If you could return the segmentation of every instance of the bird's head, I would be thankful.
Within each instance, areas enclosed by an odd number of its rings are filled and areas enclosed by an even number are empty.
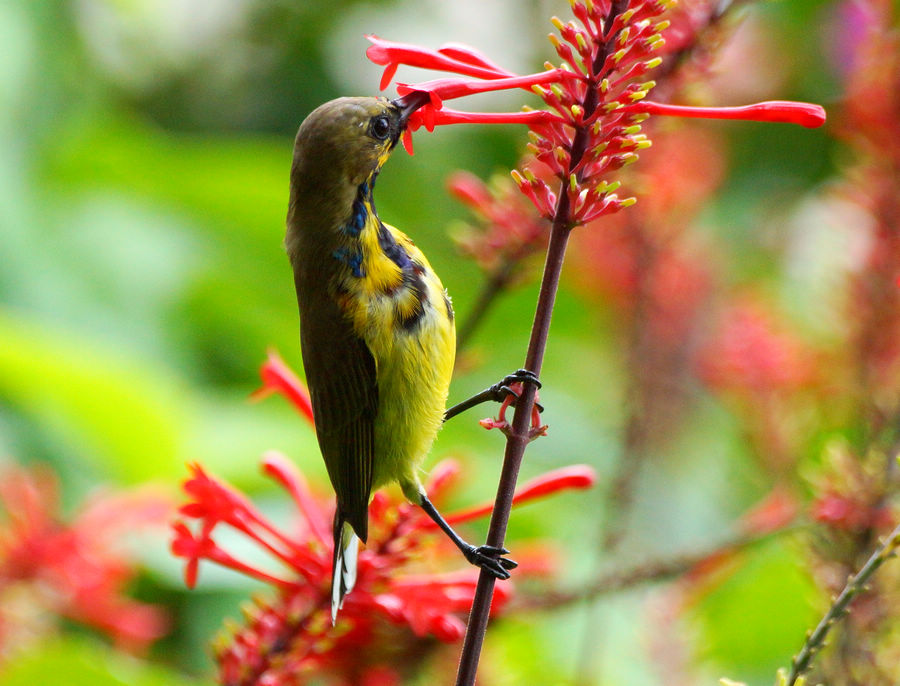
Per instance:
[[[344,97],[325,103],[309,114],[298,131],[294,149],[294,170],[308,175],[321,175],[355,188],[365,181],[382,166],[401,137],[410,114],[427,102],[428,95],[421,92],[415,92],[391,102],[385,98],[365,97]]]

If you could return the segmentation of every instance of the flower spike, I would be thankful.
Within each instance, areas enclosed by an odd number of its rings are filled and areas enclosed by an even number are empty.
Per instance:
[[[422,90],[434,94],[432,102],[414,115],[404,136],[404,144],[411,152],[411,132],[422,126],[431,131],[435,126],[462,123],[525,123],[533,133],[529,147],[537,160],[548,166],[557,178],[564,181],[571,226],[582,224],[633,204],[634,198],[620,199],[604,190],[614,182],[608,175],[637,160],[636,152],[649,146],[651,142],[632,125],[652,114],[678,116],[796,123],[808,127],[820,126],[826,119],[821,106],[775,100],[742,107],[702,108],[669,105],[645,100],[655,82],[638,80],[662,63],[656,52],[662,48],[668,21],[658,19],[671,2],[634,0],[625,11],[610,16],[612,3],[572,1],[576,21],[552,20],[558,34],[551,34],[551,41],[563,64],[557,68],[551,65],[542,73],[518,76],[494,64],[472,48],[456,45],[435,50],[368,37],[373,44],[366,52],[371,60],[386,67],[383,89],[401,64],[468,76],[397,85],[400,93]],[[514,88],[531,90],[544,100],[545,110],[497,114],[461,112],[444,108],[443,102],[472,94]],[[532,201],[542,216],[552,218],[557,203],[545,181],[529,182],[521,174],[515,178],[520,190]],[[603,149],[604,156],[596,161],[582,159],[583,151]]]

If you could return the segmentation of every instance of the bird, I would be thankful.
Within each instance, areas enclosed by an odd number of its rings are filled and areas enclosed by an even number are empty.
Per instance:
[[[373,196],[377,176],[406,129],[409,116],[429,100],[427,92],[415,91],[395,100],[378,97],[341,97],[319,106],[305,118],[296,134],[290,176],[290,192],[284,244],[293,272],[300,322],[300,346],[319,445],[336,498],[331,598],[332,623],[355,582],[359,541],[367,542],[369,501],[376,490],[395,481],[409,501],[421,507],[472,563],[498,579],[506,579],[516,565],[505,548],[469,545],[454,531],[431,503],[417,475],[445,418],[459,412],[445,409],[455,357],[455,322],[450,298],[424,254],[406,234],[379,219]],[[462,405],[462,410],[486,399],[503,399],[512,381],[539,383],[531,373],[521,369]]]

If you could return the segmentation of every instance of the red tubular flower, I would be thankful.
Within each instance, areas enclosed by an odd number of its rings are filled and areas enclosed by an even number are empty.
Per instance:
[[[260,375],[264,385],[250,396],[254,399],[262,399],[273,393],[279,393],[289,400],[293,405],[313,426],[313,412],[308,389],[303,383],[274,350],[270,350],[266,362],[260,367]]]
[[[584,489],[592,487],[596,481],[596,474],[592,467],[585,465],[573,465],[546,473],[528,482],[517,490],[513,499],[513,504],[518,504],[550,495],[563,490],[576,489]],[[447,521],[452,525],[490,514],[493,506],[486,504],[455,513],[447,517]],[[428,520],[426,526],[437,527],[432,521]]]
[[[388,86],[400,64],[462,74],[479,78],[492,79],[514,75],[492,63],[484,56],[467,46],[456,44],[448,44],[436,51],[413,45],[383,40],[373,35],[366,35],[372,44],[367,51],[368,58],[375,63],[386,67],[381,82],[382,90]]]
[[[469,172],[455,172],[448,181],[448,187],[451,193],[473,211],[479,220],[480,228],[466,227],[465,232],[455,238],[463,252],[477,261],[482,268],[489,271],[497,270],[497,278],[514,279],[512,268],[518,265],[525,257],[540,250],[547,242],[548,224],[535,214],[533,207],[518,191],[508,178],[497,178],[490,187]]]
[[[746,120],[775,123],[793,123],[808,128],[817,128],[825,123],[826,116],[823,107],[813,104],[789,101],[768,101],[745,106],[727,107],[691,107],[644,101],[629,107],[630,111],[651,114],[659,114],[692,118],[739,120]]]
[[[0,624],[5,630],[0,636],[0,654],[4,654],[4,640],[15,639],[16,623],[4,616],[4,593],[14,585],[21,591],[24,586],[32,588],[36,609],[50,615],[54,614],[92,627],[108,635],[122,647],[140,652],[167,632],[167,621],[161,609],[128,599],[123,592],[137,571],[119,546],[122,536],[139,528],[162,523],[172,512],[172,504],[159,494],[146,489],[132,492],[99,496],[86,503],[69,523],[59,519],[56,476],[48,470],[6,466],[0,469],[0,509],[5,516],[0,527]],[[27,634],[29,627],[20,627]]]
[[[456,551],[417,508],[406,502],[395,502],[379,491],[370,506],[370,535],[368,545],[359,552],[357,588],[347,597],[335,627],[330,624],[332,543],[326,529],[333,515],[333,499],[314,496],[299,471],[282,455],[269,452],[262,461],[263,470],[287,490],[303,518],[289,535],[270,522],[244,496],[195,465],[184,487],[191,500],[179,510],[184,518],[199,520],[196,533],[184,520],[173,523],[172,553],[187,560],[186,576],[189,587],[195,583],[199,560],[206,559],[274,585],[278,592],[272,600],[257,600],[245,612],[245,625],[219,641],[215,649],[221,683],[236,686],[255,684],[300,684],[312,674],[330,684],[357,684],[374,675],[387,675],[400,661],[398,656],[421,659],[426,636],[448,643],[461,639],[465,629],[462,618],[470,606],[479,573],[473,568],[449,572],[441,568],[457,558]],[[594,472],[589,467],[577,466],[551,472],[525,486],[515,498],[518,503],[570,488],[586,488],[594,482]],[[239,531],[263,549],[276,562],[272,570],[232,557],[213,538],[220,524]],[[459,470],[456,464],[447,461],[435,467],[427,490],[439,502]],[[490,511],[486,505],[447,517],[452,522],[467,521]],[[493,611],[500,611],[510,597],[511,586],[504,583],[495,593]]]
[[[817,105],[779,101],[729,108],[694,108],[645,101],[655,82],[641,79],[663,61],[655,54],[665,43],[662,35],[669,22],[656,20],[672,4],[671,0],[633,0],[609,22],[611,0],[572,0],[572,8],[577,21],[563,22],[555,17],[552,22],[559,33],[550,36],[562,66],[547,65],[546,71],[520,77],[498,66],[473,49],[449,45],[436,51],[368,36],[373,45],[366,51],[371,60],[386,67],[380,87],[386,88],[401,64],[463,75],[469,79],[455,77],[397,86],[401,95],[420,90],[431,94],[431,102],[412,115],[404,143],[410,151],[410,132],[423,125],[430,130],[437,125],[455,123],[525,123],[532,133],[529,148],[537,160],[551,169],[561,182],[560,193],[565,193],[570,226],[582,224],[635,203],[635,198],[620,198],[615,192],[619,183],[609,178],[617,169],[636,161],[638,152],[652,144],[641,131],[641,124],[650,114],[786,122],[816,127],[825,122],[825,111]],[[471,94],[512,88],[532,90],[544,100],[546,110],[511,113],[465,113],[443,108],[444,101]],[[518,186],[544,217],[554,218],[560,197],[528,167],[512,174]]]

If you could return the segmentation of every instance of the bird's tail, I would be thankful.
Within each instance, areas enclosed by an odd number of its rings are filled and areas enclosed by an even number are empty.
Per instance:
[[[359,539],[350,524],[346,522],[339,508],[335,513],[333,530],[334,540],[332,590],[332,602],[331,611],[333,625],[336,620],[338,611],[342,606],[345,597],[353,588],[356,582]]]

